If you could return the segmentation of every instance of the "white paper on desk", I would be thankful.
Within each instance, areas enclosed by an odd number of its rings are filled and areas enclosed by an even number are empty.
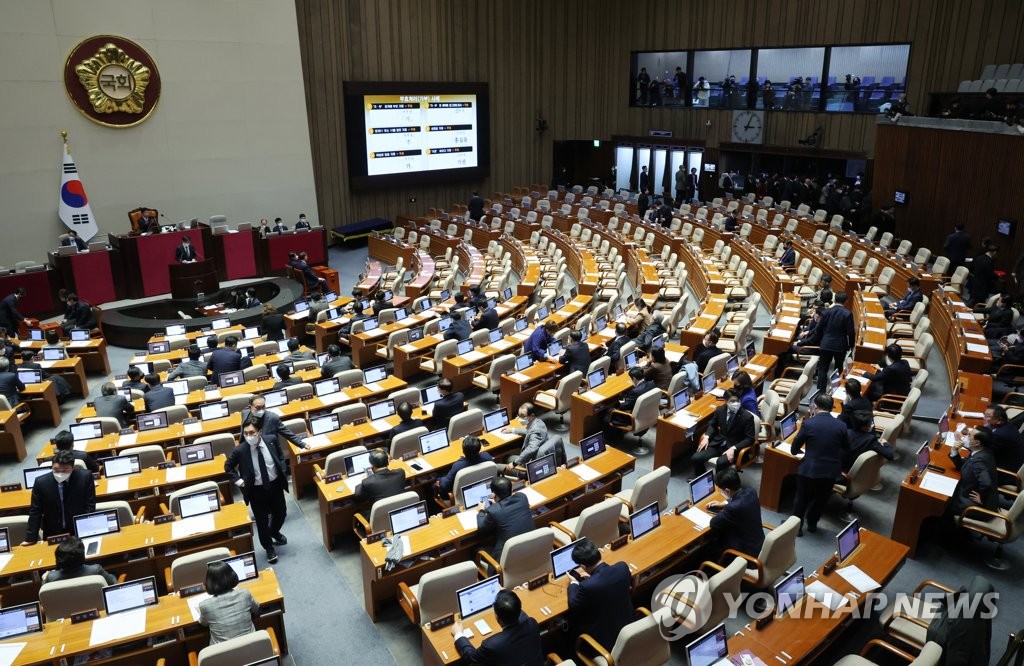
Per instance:
[[[924,474],[921,480],[920,487],[923,489],[950,497],[954,494],[957,483],[957,479],[929,471]]]
[[[679,362],[683,357],[683,353],[667,350],[665,352],[666,359],[671,362]]]
[[[601,402],[604,398],[604,396],[598,392],[589,390],[580,395],[585,399],[591,402]]]
[[[789,455],[793,455],[791,445],[789,442],[781,442],[776,448],[781,451]],[[801,458],[804,456],[804,452],[802,452],[796,457]]]
[[[522,383],[530,380],[529,376],[519,372],[517,372],[508,376],[514,381]]]
[[[463,530],[468,531],[475,530],[477,527],[477,518],[478,510],[474,508],[461,512],[457,514],[458,519]]]
[[[381,328],[377,328],[372,330],[368,332],[363,332],[367,337],[372,338],[381,337],[389,332],[385,329]]]
[[[132,434],[120,435],[118,439],[118,444],[123,447],[124,446],[131,446],[135,445],[137,438],[137,433],[130,433]]]
[[[221,398],[221,394],[219,388],[212,391],[204,391],[204,397],[203,395],[204,400],[218,400]]]
[[[295,313],[289,316],[293,319],[298,320],[307,318],[309,315],[309,310],[304,311]]]
[[[965,332],[963,337],[967,338],[985,341],[988,339],[983,335],[978,333],[970,332]]]
[[[187,468],[184,466],[179,466],[166,469],[166,482],[169,483],[181,482],[187,479]],[[109,488],[109,481],[108,486]]]
[[[496,342],[491,344],[492,347],[503,351],[514,345],[510,342],[503,339]]]
[[[877,334],[885,334],[886,332],[884,328],[866,327],[867,332]]]
[[[979,419],[979,420],[984,418],[984,412],[964,411],[960,411],[959,414],[961,418],[968,419]]]
[[[474,350],[473,350],[459,356],[464,360],[469,362],[473,362],[484,358],[484,353]]]
[[[840,401],[845,401],[847,395],[845,387],[840,386],[833,391],[832,395],[833,399],[842,400]]]
[[[145,632],[147,607],[136,609],[93,620],[92,629],[89,643],[90,647],[100,645],[139,634]]]
[[[210,594],[203,592],[187,598],[187,603],[193,619],[193,621],[199,622],[199,604],[206,599],[211,598]]]
[[[377,382],[373,382],[371,383],[363,385],[367,390],[373,393],[377,393],[382,391],[383,387]]]
[[[712,516],[698,507],[692,507],[681,514],[692,522],[700,531],[709,528]]]
[[[758,373],[762,373],[767,372],[768,368],[757,364],[748,363],[744,365],[744,369],[752,371]]]
[[[88,439],[83,441],[79,441],[73,442],[73,450],[80,451],[86,451],[87,449]]]
[[[579,464],[572,468],[570,471],[574,474],[579,477],[581,481],[592,481],[602,474],[588,464]]]
[[[407,353],[412,353],[418,350],[415,344],[406,344],[404,345],[399,345],[398,348]]]
[[[106,490],[108,494],[113,494],[126,492],[129,488],[129,481],[128,477],[124,476],[122,477],[108,478]]]
[[[47,369],[52,367],[57,363],[54,361],[39,361],[38,363],[42,368]]]
[[[86,347],[90,346],[91,342],[92,341],[87,340],[83,341],[73,341],[68,343],[67,346],[73,348],[79,348]]]
[[[371,421],[370,424],[375,430],[378,433],[386,432],[392,430],[392,425],[385,419],[380,419],[375,421]]]
[[[344,479],[344,485],[337,490],[340,492],[346,487],[350,493],[354,494],[364,478],[367,477],[365,473],[351,476]]]
[[[214,531],[215,527],[214,514],[203,514],[203,515],[186,518],[172,523],[172,537],[175,541],[192,535]]]
[[[320,397],[321,403],[325,405],[333,405],[343,401],[349,396],[343,391],[339,391]]]
[[[528,501],[531,507],[540,505],[547,501],[546,497],[531,487],[526,487],[517,492],[519,492],[527,496]]]
[[[971,320],[975,319],[974,313],[970,312],[957,312],[956,315],[958,319],[967,320]]]
[[[202,432],[203,430],[203,423],[198,421],[194,423],[190,423],[185,425],[183,431],[185,435],[190,435]]]
[[[412,554],[411,543],[408,535],[403,535],[399,537],[399,539],[402,545],[402,558],[406,559]]]
[[[330,443],[329,437],[322,433],[321,435],[309,436],[302,440],[303,444],[309,447],[317,447],[326,445]]]
[[[0,555],[0,571],[2,571],[11,560],[15,554],[12,553],[4,553]],[[0,663],[2,663],[2,660],[0,660]]]
[[[836,573],[863,594],[879,588],[880,584],[862,570],[857,565],[852,565],[842,568],[836,569]]]
[[[9,666],[14,663],[20,653],[27,644],[24,642],[18,642],[16,643],[12,643],[0,644],[0,666]]]
[[[670,420],[675,424],[685,428],[690,428],[696,425],[699,420],[697,416],[684,410],[674,414]]]
[[[966,351],[970,352],[979,353],[990,353],[990,348],[986,343],[985,345],[972,343],[968,342],[966,345]]]
[[[783,316],[778,319],[779,323],[792,324],[794,325],[799,324],[799,317],[789,316]]]
[[[827,585],[820,581],[816,580],[806,586],[806,592],[818,602],[828,606],[830,610],[835,611],[847,603],[848,599]]]

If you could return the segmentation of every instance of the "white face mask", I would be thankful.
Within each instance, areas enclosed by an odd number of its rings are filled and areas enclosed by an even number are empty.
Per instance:
[[[57,483],[63,483],[68,481],[71,475],[70,473],[52,472],[53,476]]]
[[[254,409],[251,411],[251,415],[258,418],[262,418],[264,415],[266,410],[264,409]]]
[[[727,407],[728,411],[733,414],[737,413],[740,407],[740,402],[728,402]]]
[[[245,435],[245,439],[247,443],[251,446],[255,446],[260,441],[260,437],[257,433],[253,435]]]

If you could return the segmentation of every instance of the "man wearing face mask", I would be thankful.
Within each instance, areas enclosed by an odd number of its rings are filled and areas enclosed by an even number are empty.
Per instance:
[[[715,473],[715,484],[727,499],[725,502],[715,501],[709,502],[706,507],[715,513],[710,522],[712,534],[716,536],[723,552],[730,548],[754,557],[758,557],[764,541],[764,534],[758,494],[753,488],[743,487],[736,469],[726,468]]]
[[[523,445],[518,456],[513,456],[510,462],[510,467],[517,465],[521,466],[537,458],[553,452],[553,445],[548,445],[548,433],[546,425],[536,414],[536,407],[531,403],[527,402],[520,406],[518,412],[519,420],[527,426],[523,428],[506,427],[502,429],[502,433],[520,435],[524,437]]]
[[[734,464],[740,451],[752,445],[755,440],[755,425],[753,415],[748,411],[741,408],[740,394],[731,387],[724,392],[726,403],[716,408],[708,428],[691,460],[697,475],[704,473],[706,464],[709,460],[717,459],[716,469],[720,470]]]
[[[251,417],[257,420],[260,429],[274,448],[278,457],[284,461],[285,457],[282,451],[280,439],[283,438],[288,441],[303,449],[308,448],[295,433],[290,430],[283,422],[277,413],[266,410],[266,401],[263,395],[252,395],[249,401],[249,407],[242,412],[242,423],[245,424]]]
[[[295,230],[307,229],[312,228],[306,218],[306,214],[300,214],[298,220],[294,226]]]
[[[991,434],[988,428],[981,427],[972,430],[966,446],[962,443],[958,446],[952,448],[949,454],[951,460],[960,473],[960,479],[955,489],[950,506],[952,516],[959,516],[967,507],[975,506],[995,510],[998,505],[998,497],[996,492],[997,472],[995,456],[991,448]],[[969,457],[964,458],[962,449],[969,453]]]
[[[25,539],[21,545],[34,544],[39,538],[39,530],[42,526],[43,538],[72,532],[73,526],[73,516],[95,511],[96,502],[94,481],[90,472],[74,466],[74,457],[71,451],[61,450],[56,453],[52,461],[52,474],[37,477],[32,489],[28,523]]]
[[[225,471],[229,474],[231,481],[241,488],[244,500],[252,510],[259,540],[266,553],[268,562],[273,565],[278,559],[274,545],[287,545],[287,540],[281,532],[286,516],[286,507],[284,493],[287,487],[286,466],[270,436],[261,431],[259,422],[254,416],[243,420],[243,436],[238,446],[233,449],[225,464]]]

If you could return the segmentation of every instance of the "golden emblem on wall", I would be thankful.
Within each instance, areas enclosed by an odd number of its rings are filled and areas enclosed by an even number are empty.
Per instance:
[[[158,103],[161,88],[159,74],[151,57],[141,46],[125,38],[107,35],[89,37],[72,49],[65,64],[65,87],[70,99],[82,113],[95,122],[110,127],[125,127],[135,125],[146,119]]]

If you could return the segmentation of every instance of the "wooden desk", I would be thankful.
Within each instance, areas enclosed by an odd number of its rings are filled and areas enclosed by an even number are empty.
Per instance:
[[[987,374],[991,371],[992,355],[982,327],[975,317],[973,311],[964,304],[960,297],[952,293],[945,294],[933,293],[930,301],[929,312],[936,349],[942,354],[948,374],[947,378],[951,391],[956,385],[958,376],[963,373]]]
[[[27,384],[25,389],[20,394],[22,402],[28,404],[31,409],[31,416],[29,421],[33,423],[44,423],[55,427],[61,424],[61,412],[57,401],[55,385],[49,379],[35,384]]]
[[[884,314],[884,309],[876,294],[865,291],[855,293],[851,306],[856,328],[856,343],[853,356],[857,361],[875,364],[881,362],[884,352],[888,324]]]
[[[109,375],[111,371],[107,351],[107,346],[104,338],[92,338],[86,341],[74,341],[63,344],[67,356],[81,358],[86,372],[92,374]],[[19,340],[15,343],[23,349],[30,349],[39,353],[46,343],[42,341]],[[46,368],[45,362],[39,363]]]
[[[348,338],[353,364],[357,367],[361,368],[384,362],[377,354],[377,350],[386,344],[391,333],[420,326],[437,317],[437,313],[431,310],[409,315],[404,319],[386,324],[370,331],[350,334]]]
[[[20,419],[15,411],[0,411],[0,454],[14,456],[18,462],[24,460],[27,455]]]
[[[633,383],[627,373],[608,376],[607,380],[595,389],[586,391],[582,393],[573,393],[571,397],[569,442],[576,445],[584,438],[602,428],[601,414],[615,402],[623,392],[633,387]]]
[[[774,323],[765,334],[762,345],[762,353],[779,356],[788,352],[795,338],[798,328],[801,315],[801,299],[794,293],[790,292],[782,294],[782,299],[774,309],[775,314]]]
[[[508,410],[508,414],[517,414],[520,406],[526,402],[532,402],[535,396],[539,391],[546,390],[553,387],[559,379],[559,374],[563,367],[560,363],[543,361],[535,363],[524,371],[500,376],[500,387],[499,400],[500,406]]]
[[[52,375],[59,375],[67,381],[73,394],[85,398],[89,391],[83,360],[79,357],[72,357],[57,361],[35,361],[48,373]],[[20,363],[14,370],[20,369]]]
[[[702,342],[705,335],[716,327],[724,312],[728,299],[722,294],[707,295],[699,314],[691,323],[680,331],[680,342],[692,350],[697,349]]]

